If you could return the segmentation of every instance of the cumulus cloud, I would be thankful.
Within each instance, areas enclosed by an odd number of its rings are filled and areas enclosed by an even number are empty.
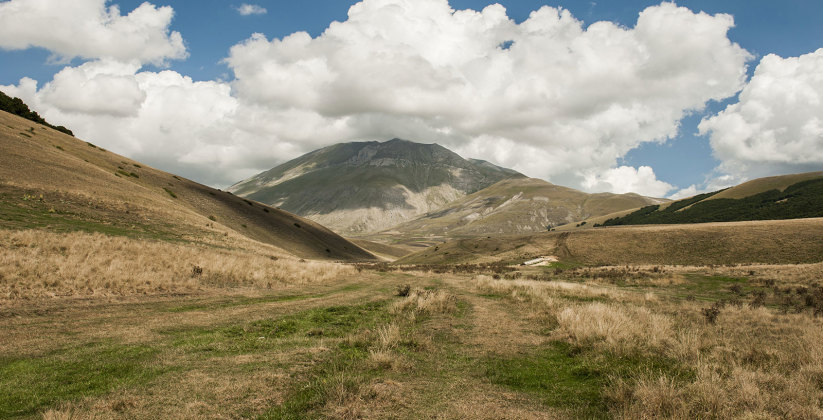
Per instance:
[[[311,150],[342,141],[381,140],[397,137],[423,142],[437,142],[467,157],[480,158],[558,183],[592,191],[605,190],[662,196],[673,187],[656,179],[652,168],[617,167],[617,159],[644,142],[661,142],[677,134],[680,120],[688,113],[702,110],[707,101],[727,98],[743,88],[749,54],[725,36],[733,21],[729,15],[696,13],[668,2],[643,10],[633,28],[600,21],[586,27],[566,10],[544,6],[518,25],[500,4],[479,11],[452,9],[446,0],[365,0],[351,7],[347,21],[332,23],[320,37],[301,32],[276,40],[259,33],[232,47],[226,61],[236,77],[230,82],[197,82],[174,72],[141,72],[137,53],[116,60],[104,58],[64,70],[39,89],[30,79],[10,88],[29,96],[41,114],[108,148],[214,185],[225,185]],[[75,52],[81,48],[29,43],[24,45],[43,45],[62,55],[91,56]],[[35,4],[43,0],[13,0],[0,6]],[[95,2],[105,16],[119,16],[100,1]],[[139,8],[159,13],[173,11],[144,4]],[[168,35],[168,20],[155,26]],[[121,98],[106,97],[105,92],[118,92]],[[114,106],[107,110],[103,104],[110,98]]]
[[[784,58],[771,54],[764,57],[757,67],[751,80],[740,93],[738,102],[730,105],[717,115],[704,119],[699,126],[700,134],[709,134],[715,157],[722,161],[719,170],[742,180],[774,174],[810,171],[823,169],[823,76],[823,49],[797,57]]]
[[[643,194],[655,197],[663,197],[675,187],[673,185],[657,180],[652,168],[647,166],[642,166],[638,168],[626,166],[620,166],[601,173],[592,173],[587,176],[583,184],[586,189],[598,191],[610,191],[616,193],[625,193],[642,191]]]
[[[239,14],[243,16],[256,15],[262,15],[267,13],[267,9],[255,4],[245,4],[245,3],[240,6],[236,8]]]
[[[593,172],[603,172],[616,166],[617,159],[643,142],[663,141],[677,134],[679,121],[689,112],[701,110],[709,100],[719,100],[735,94],[743,85],[749,54],[725,36],[733,21],[730,16],[701,14],[667,3],[644,9],[633,29],[600,21],[584,28],[567,10],[544,7],[519,24],[510,19],[501,5],[490,6],[481,11],[453,11],[446,0],[366,0],[353,6],[346,22],[335,22],[316,39],[302,32],[271,41],[260,33],[233,47],[227,60],[236,77],[233,85],[239,97],[274,111],[298,109],[317,114],[324,126],[339,126],[340,140],[408,136],[412,140],[440,142],[463,154],[511,166],[528,174],[576,186],[604,184],[582,182]],[[659,184],[637,184],[656,187],[642,193],[659,192]]]
[[[40,93],[44,102],[55,107],[62,112],[95,115],[133,116],[137,113],[146,97],[146,93],[139,86],[133,75],[141,66],[135,63],[127,64],[109,61],[98,61],[84,64],[78,67],[66,67],[55,75],[53,81],[47,84]]]
[[[0,3],[0,48],[12,50],[40,47],[53,52],[57,60],[69,60],[75,57],[87,59],[105,58],[123,61],[136,61],[161,65],[169,59],[180,59],[188,56],[181,34],[168,30],[174,13],[172,7],[158,7],[145,2],[124,17],[116,5],[106,7],[106,0],[80,0],[62,1],[40,0],[11,0]]]
[[[243,122],[235,118],[238,102],[230,93],[230,85],[218,82],[197,82],[174,71],[138,71],[138,66],[118,65],[102,61],[93,61],[80,66],[65,68],[50,82],[38,89],[37,81],[23,78],[16,86],[0,86],[0,90],[19,97],[40,111],[47,120],[69,124],[77,136],[156,167],[176,172],[205,183],[224,185],[228,179],[239,179],[252,173],[246,167],[262,164],[255,155],[265,156],[270,161],[273,156],[267,152],[279,149],[267,147],[264,137],[257,136],[242,129]],[[105,105],[105,101],[115,101],[109,109]]]

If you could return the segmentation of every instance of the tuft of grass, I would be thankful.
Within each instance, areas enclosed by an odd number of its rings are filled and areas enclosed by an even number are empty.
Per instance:
[[[177,198],[177,196],[174,192],[169,189],[164,187],[163,190],[172,198]]]

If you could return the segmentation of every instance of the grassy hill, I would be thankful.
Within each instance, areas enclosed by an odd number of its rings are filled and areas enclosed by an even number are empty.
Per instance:
[[[406,221],[509,177],[523,177],[519,173],[477,160],[467,160],[437,144],[421,144],[398,139],[385,142],[362,142],[339,144],[314,151],[236,184],[229,189],[238,195],[276,206],[314,220],[340,233],[349,234],[376,232]]]
[[[402,236],[410,235],[444,237],[459,237],[544,232],[549,227],[583,220],[589,217],[666,201],[641,196],[636,194],[612,194],[608,193],[590,194],[531,178],[512,178],[500,182],[456,201],[437,211],[429,213],[409,222],[393,227],[390,232]]]
[[[666,224],[785,219],[817,217],[823,216],[823,172],[810,173],[766,178],[751,181],[729,189],[700,195],[670,203],[665,206],[654,205],[647,206],[630,213],[609,218],[599,223],[595,222],[594,226],[605,226],[651,224]]]
[[[823,261],[823,218],[761,221],[676,225],[635,226],[608,227],[599,229],[583,229],[570,232],[548,232],[534,235],[470,238],[450,241],[400,259],[396,264],[453,264],[502,262],[518,264],[539,256],[558,256],[562,264],[607,265],[635,264],[709,265],[718,264],[765,263],[769,264],[814,263]]]
[[[252,240],[276,246],[295,256],[314,259],[352,260],[371,259],[372,255],[316,223],[254,201],[244,199],[150,167],[47,127],[5,112],[0,112],[0,228],[32,228],[60,231],[83,231],[173,241],[197,241],[220,244],[228,240]]]
[[[39,124],[73,136],[73,132],[65,127],[51,125],[36,112],[30,110],[28,106],[19,98],[11,97],[0,91],[0,111],[4,111],[24,118]]]

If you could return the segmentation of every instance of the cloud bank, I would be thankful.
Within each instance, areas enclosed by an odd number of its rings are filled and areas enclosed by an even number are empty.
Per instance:
[[[29,79],[1,89],[29,101],[44,117],[73,129],[79,136],[153,165],[222,187],[309,151],[337,142],[399,138],[443,144],[466,157],[480,158],[558,183],[590,191],[636,192],[661,197],[675,188],[657,179],[652,168],[619,166],[618,159],[644,142],[663,142],[677,134],[680,120],[689,113],[702,111],[708,101],[728,99],[742,90],[739,103],[700,125],[723,164],[717,175],[740,174],[747,177],[763,161],[761,145],[767,140],[741,135],[771,127],[774,145],[789,137],[800,143],[783,151],[774,165],[790,164],[803,147],[819,146],[820,106],[810,91],[819,97],[819,52],[795,59],[764,58],[750,84],[746,85],[746,64],[752,56],[726,36],[734,20],[725,14],[710,15],[665,3],[642,10],[633,28],[602,21],[585,26],[566,10],[544,6],[520,24],[513,21],[499,4],[480,11],[453,10],[446,0],[365,0],[351,7],[347,21],[333,23],[317,38],[301,31],[277,40],[258,33],[230,48],[226,62],[234,74],[234,80],[197,82],[173,71],[145,72],[142,64],[186,56],[180,35],[169,30],[172,9],[145,4],[124,17],[101,1],[82,0],[101,17],[99,27],[112,29],[106,16],[132,20],[137,11],[157,17],[154,25],[136,25],[130,36],[155,39],[162,33],[168,47],[179,44],[183,50],[146,48],[115,56],[103,48],[76,45],[69,47],[21,36],[14,40],[1,36],[4,49],[39,45],[59,55],[85,57],[91,61],[64,69],[42,86]],[[772,120],[757,114],[776,95],[785,95],[784,105],[774,105]],[[766,75],[798,89],[772,88],[765,98]],[[32,7],[46,0],[11,0],[0,7]],[[808,112],[791,113],[786,101],[808,105]],[[823,158],[807,152],[804,158],[812,164],[823,162]]]
[[[757,67],[751,80],[739,95],[739,102],[730,105],[717,115],[703,120],[699,126],[701,134],[710,134],[711,143],[715,156],[722,161],[721,170],[745,179],[777,174],[821,170],[823,166],[823,47],[814,52],[797,57],[784,58],[771,54],[764,57]]]
[[[91,59],[103,57],[129,62],[133,61],[163,65],[170,59],[180,59],[188,57],[181,33],[168,30],[175,11],[170,7],[158,7],[145,2],[124,17],[117,6],[106,7],[106,0],[13,0],[0,3],[0,48],[14,50],[38,47],[52,51],[55,60],[66,61],[76,57]]]

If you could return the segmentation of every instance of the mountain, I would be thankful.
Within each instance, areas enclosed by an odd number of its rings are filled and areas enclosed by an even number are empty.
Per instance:
[[[589,222],[595,226],[605,226],[651,224],[673,224],[785,219],[823,217],[823,172],[808,173],[778,176],[756,179],[724,190],[703,194],[661,205],[646,206],[631,212],[606,216]]]
[[[229,190],[237,195],[272,205],[314,220],[342,234],[360,234],[380,231],[436,209],[507,178],[522,178],[523,174],[479,160],[468,160],[437,144],[421,144],[399,139],[383,142],[359,142],[339,144],[314,151],[235,184]]]
[[[556,226],[583,220],[589,217],[668,201],[632,194],[618,194],[604,193],[590,194],[531,178],[514,178],[504,180],[449,204],[443,208],[392,228],[390,232],[405,235],[463,237],[469,236],[529,233],[546,231],[549,226]]]
[[[374,260],[371,254],[315,222],[150,167],[55,130],[5,112],[0,112],[0,228],[22,229],[31,228],[58,231],[89,231],[140,238],[197,242],[226,247],[233,241],[258,241],[276,246],[297,257],[330,260]]]

